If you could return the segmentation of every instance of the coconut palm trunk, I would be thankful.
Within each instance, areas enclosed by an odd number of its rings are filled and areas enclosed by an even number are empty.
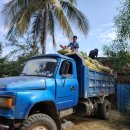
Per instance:
[[[48,13],[47,10],[48,12],[47,8],[47,6],[44,12],[44,18],[43,22],[44,20],[43,24],[43,28],[41,40],[42,52],[42,54],[46,54],[46,45],[47,31],[47,17]]]

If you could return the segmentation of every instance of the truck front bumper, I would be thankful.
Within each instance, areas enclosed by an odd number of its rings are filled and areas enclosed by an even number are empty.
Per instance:
[[[0,123],[0,128],[7,129],[9,129],[9,126],[1,124]]]
[[[14,121],[15,120],[4,118],[5,117],[0,117],[0,129],[1,130],[1,128],[6,129],[13,127]]]

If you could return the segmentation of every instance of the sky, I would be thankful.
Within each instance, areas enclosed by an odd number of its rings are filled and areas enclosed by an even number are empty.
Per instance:
[[[114,21],[113,19],[118,13],[117,7],[118,9],[120,6],[120,0],[77,0],[77,8],[85,14],[87,19],[88,19],[89,25],[89,31],[87,37],[85,37],[82,33],[77,30],[77,27],[74,26],[73,29],[74,35],[77,35],[78,37],[78,42],[80,46],[80,47],[79,51],[83,51],[87,53],[88,54],[90,50],[97,48],[99,49],[99,56],[103,56],[103,51],[102,49],[103,45],[107,45],[111,44],[112,40],[113,40],[117,37],[116,36],[114,25]],[[60,44],[67,45],[72,41],[70,41],[67,39],[61,31],[59,27],[56,31],[56,38],[57,48],[55,49],[53,49],[52,44],[52,42],[49,36],[48,35],[47,42],[47,53],[56,53],[56,50],[60,49],[59,46]],[[6,35],[8,28],[4,26],[3,17],[4,16],[0,15],[0,41],[4,41],[4,35]],[[0,0],[0,11],[2,8],[3,4],[10,0]],[[5,55],[9,50],[11,50],[11,48],[5,48],[4,51]]]

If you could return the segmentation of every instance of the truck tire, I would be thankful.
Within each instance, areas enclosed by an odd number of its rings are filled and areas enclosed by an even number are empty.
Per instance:
[[[53,119],[50,117],[44,114],[35,114],[29,117],[25,120],[20,128],[20,130],[57,130],[57,127]]]
[[[99,118],[99,114],[100,116],[99,111],[99,106],[100,106],[98,102],[95,107],[94,117],[97,118]]]
[[[108,100],[104,100],[104,103],[99,105],[99,111],[100,119],[109,120],[110,116],[111,108],[111,104]]]

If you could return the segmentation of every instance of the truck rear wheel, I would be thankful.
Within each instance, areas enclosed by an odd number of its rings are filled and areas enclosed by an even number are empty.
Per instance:
[[[111,108],[111,104],[108,100],[104,100],[104,103],[99,105],[99,115],[101,119],[109,120],[110,116]]]
[[[24,121],[20,129],[21,130],[57,130],[56,124],[55,124],[54,120],[50,117],[44,114],[36,114],[29,117],[29,118]]]

